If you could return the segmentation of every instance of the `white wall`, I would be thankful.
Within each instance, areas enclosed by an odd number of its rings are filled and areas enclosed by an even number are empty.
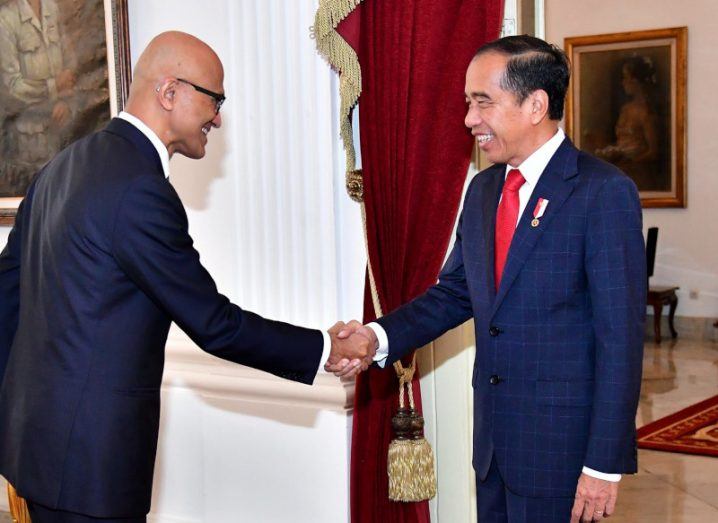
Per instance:
[[[250,0],[160,1],[130,0],[130,29],[134,60],[149,39],[161,30],[178,29],[194,34],[212,45],[225,64],[225,89],[228,100],[223,108],[224,126],[210,134],[208,156],[199,163],[179,156],[171,161],[172,180],[188,210],[191,231],[203,260],[221,288],[237,304],[268,316],[323,329],[340,317],[347,319],[361,314],[364,253],[358,209],[343,192],[343,157],[337,131],[336,77],[316,53],[309,32],[316,7],[314,1]],[[206,358],[174,330],[167,345],[169,358],[164,385],[164,410],[153,511],[159,521],[301,521],[332,522],[348,520],[349,442],[353,388],[328,375],[320,376],[313,388],[288,383],[264,374]]]
[[[691,0],[687,2],[676,2],[672,0],[593,0],[546,0],[546,38],[562,48],[564,37],[683,26],[688,26],[687,155],[688,203],[687,209],[644,209],[644,226],[659,226],[659,234],[655,273],[652,283],[676,284],[680,286],[677,314],[681,316],[718,317],[718,223],[715,200],[718,195],[718,177],[716,173],[715,161],[718,156],[718,142],[715,138],[715,126],[718,121],[718,109],[715,104],[714,86],[718,81],[718,63],[715,59],[718,29],[717,5],[715,0]],[[697,299],[691,299],[688,295],[691,290],[697,291]]]
[[[241,306],[270,317],[325,329],[337,320],[361,316],[365,257],[358,206],[349,200],[344,190],[343,153],[339,140],[335,75],[317,54],[309,36],[317,1],[251,0],[129,0],[130,36],[133,63],[152,36],[164,30],[176,29],[192,33],[212,45],[224,63],[227,101],[222,110],[223,126],[210,132],[207,156],[199,162],[176,156],[171,162],[171,180],[187,208],[191,232],[204,263],[223,292]],[[163,406],[151,521],[164,522],[335,522],[348,520],[348,475],[353,385],[322,373],[312,387],[291,383],[253,370],[213,359],[200,351],[178,330],[171,330],[162,396]],[[5,244],[9,228],[0,228],[0,246]]]

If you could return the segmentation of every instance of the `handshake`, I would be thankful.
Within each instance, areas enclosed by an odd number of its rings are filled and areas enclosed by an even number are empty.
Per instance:
[[[331,351],[328,359],[324,367],[327,372],[331,372],[340,377],[352,377],[367,369],[372,363],[379,343],[376,335],[372,329],[363,325],[355,319],[348,323],[338,322],[328,330],[331,341]]]

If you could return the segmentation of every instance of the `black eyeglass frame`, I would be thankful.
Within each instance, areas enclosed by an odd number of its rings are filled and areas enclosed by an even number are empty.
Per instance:
[[[197,91],[204,94],[209,96],[214,99],[216,107],[215,106],[216,111],[215,114],[219,113],[222,106],[226,99],[226,96],[223,94],[217,93],[197,85],[185,79],[177,78],[177,81],[187,84],[191,86]]]

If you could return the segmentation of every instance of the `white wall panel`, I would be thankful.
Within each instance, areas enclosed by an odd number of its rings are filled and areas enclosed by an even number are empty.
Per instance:
[[[469,321],[449,331],[418,353],[417,360],[421,375],[422,400],[426,425],[425,435],[434,450],[437,485],[437,495],[430,503],[431,519],[435,522],[468,522],[476,520],[475,475],[472,465],[473,443],[473,393],[471,382],[475,354],[474,321]]]
[[[323,326],[333,321],[337,313],[334,196],[333,174],[334,120],[332,113],[331,71],[317,56],[308,29],[313,22],[314,9],[310,2],[276,1],[232,3],[231,17],[237,21],[231,60],[237,95],[233,98],[235,119],[232,123],[233,139],[237,152],[236,187],[237,215],[236,244],[253,249],[247,256],[239,254],[238,277],[242,304],[258,312],[305,324]]]

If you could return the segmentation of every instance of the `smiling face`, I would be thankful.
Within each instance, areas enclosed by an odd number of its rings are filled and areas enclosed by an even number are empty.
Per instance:
[[[218,99],[223,100],[224,89],[223,85],[224,71],[219,57],[208,45],[192,35],[177,31],[168,31],[155,36],[139,58],[133,72],[133,80],[125,109],[129,113],[137,117],[153,130],[167,148],[171,157],[175,152],[196,160],[204,156],[209,132],[222,124],[222,119],[217,110]]]
[[[168,146],[170,156],[175,152],[194,159],[198,159],[204,156],[209,133],[212,128],[221,126],[221,114],[216,112],[216,102],[210,95],[197,91],[190,83],[176,82],[174,86],[175,107],[172,113],[172,120],[171,124],[174,138]],[[185,80],[217,93],[224,93],[223,85],[223,73],[221,64],[217,63],[212,67],[207,67],[203,74]]]
[[[464,123],[476,138],[480,148],[485,153],[488,160],[493,163],[506,163],[515,167],[521,164],[535,149],[535,121],[532,116],[533,105],[531,95],[519,105],[515,94],[502,88],[501,84],[508,59],[508,56],[495,52],[488,52],[475,57],[467,70],[465,92],[468,108]]]

